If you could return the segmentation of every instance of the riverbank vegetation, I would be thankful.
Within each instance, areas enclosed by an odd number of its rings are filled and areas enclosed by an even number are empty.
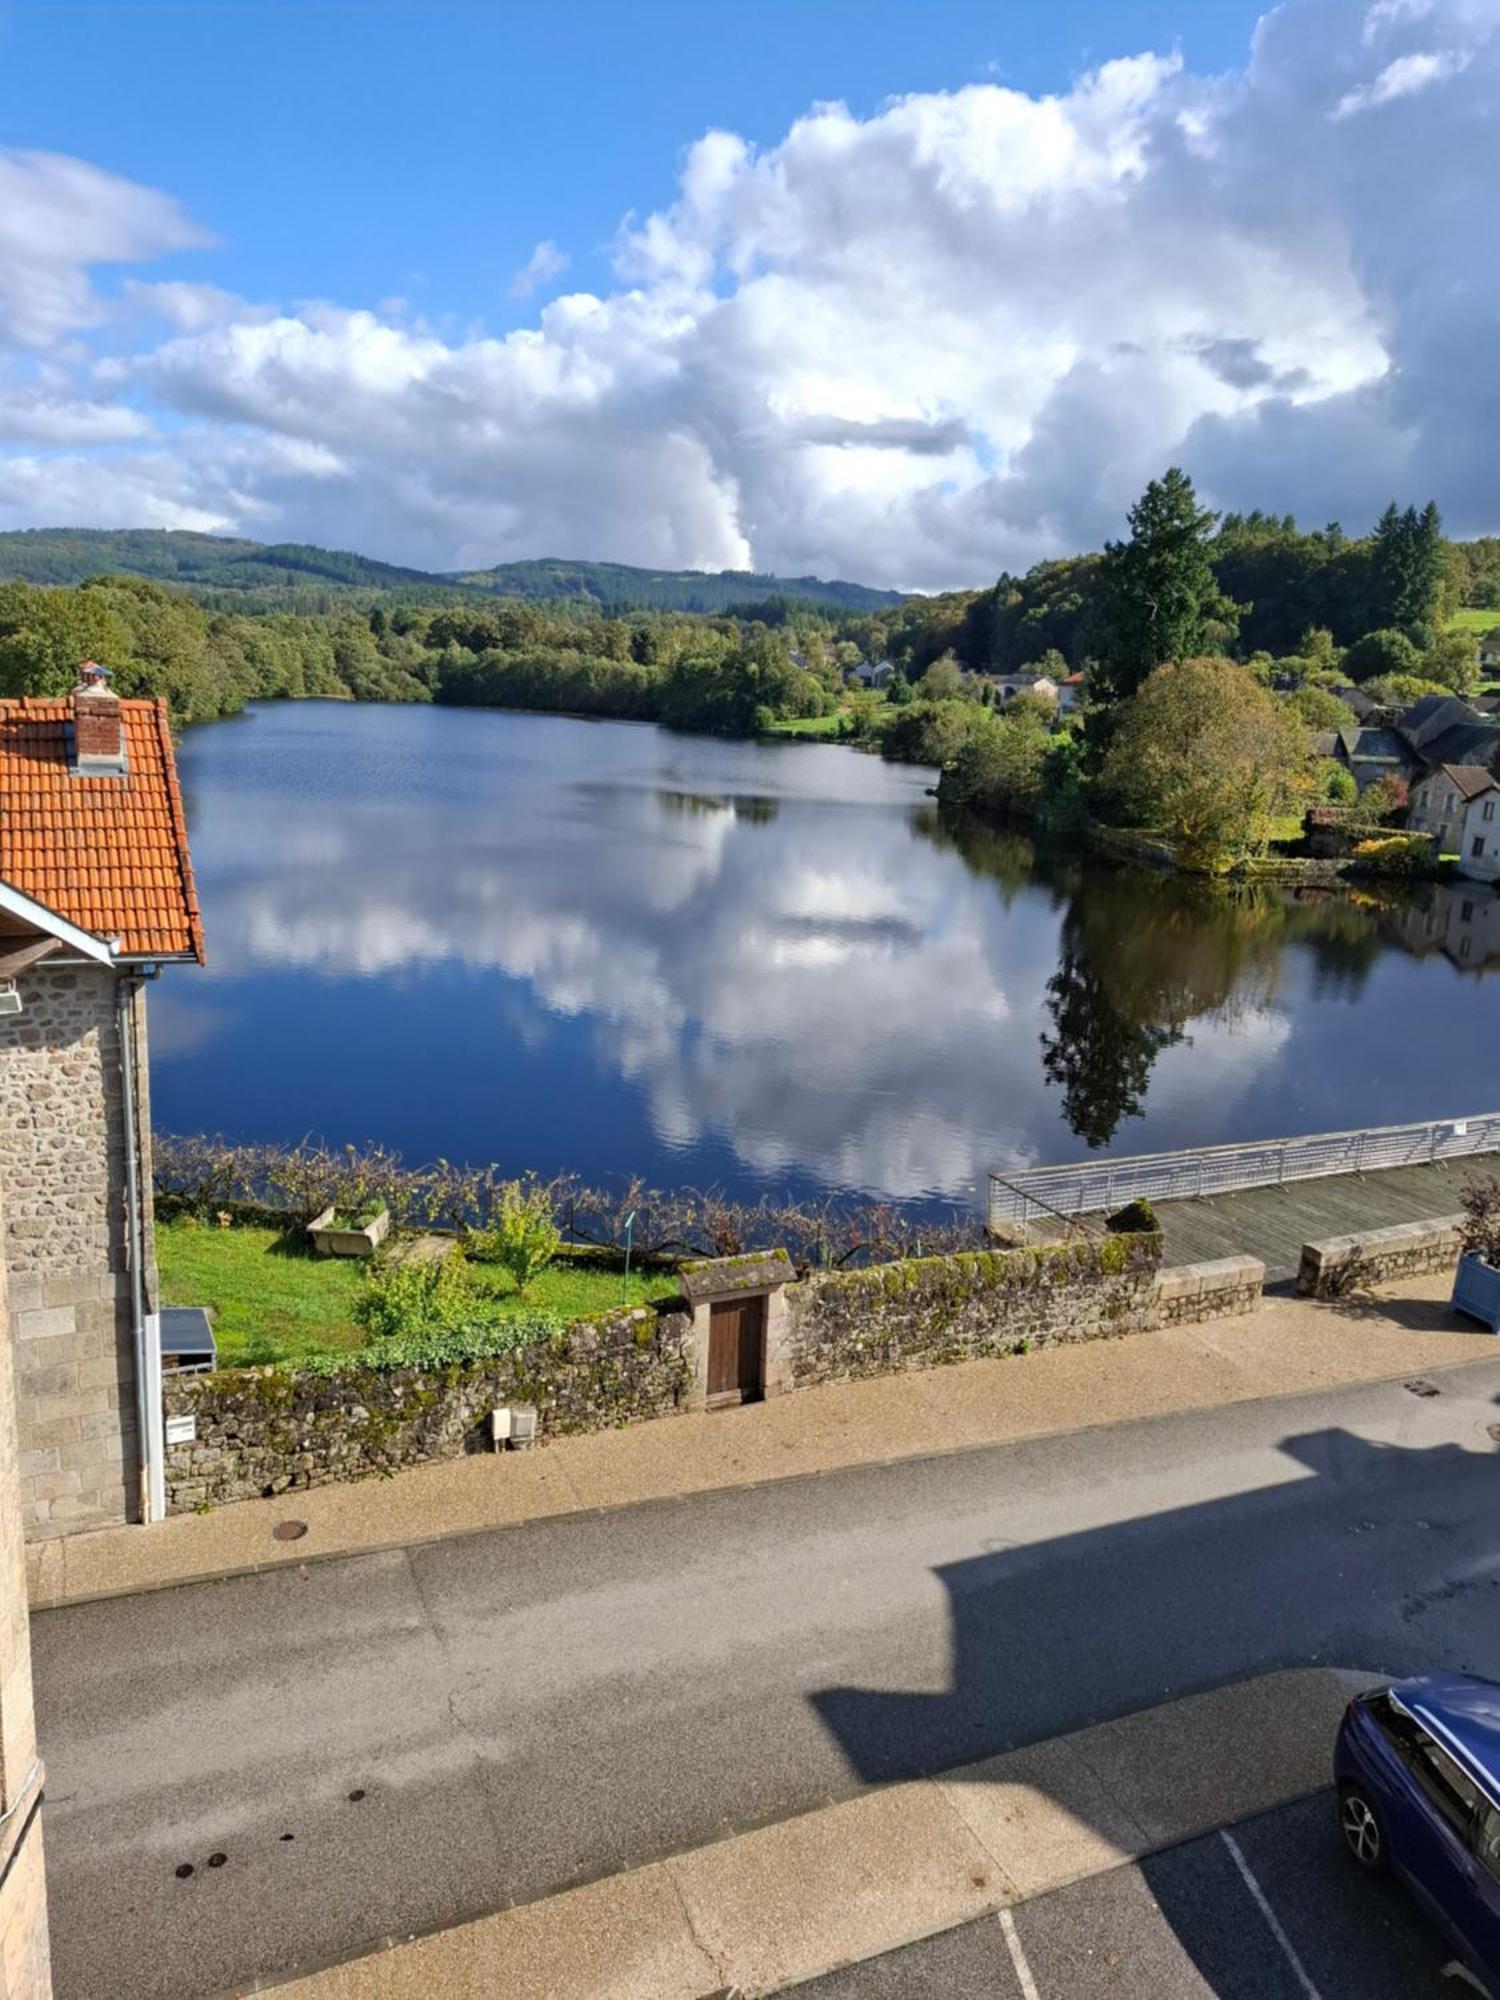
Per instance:
[[[588,593],[602,582],[542,572],[527,588],[578,588],[565,596],[495,596],[496,584],[409,572],[328,551],[211,543],[209,554],[150,546],[153,564],[177,562],[184,584],[116,572],[69,583],[0,582],[0,695],[64,693],[85,656],[110,664],[120,693],[162,695],[182,723],[233,713],[251,698],[329,698],[489,706],[632,719],[736,737],[773,732],[861,744],[890,758],[936,766],[944,805],[1062,833],[1092,820],[1161,832],[1195,866],[1222,867],[1262,851],[1313,803],[1351,804],[1349,771],[1314,754],[1314,736],[1354,728],[1348,684],[1396,709],[1430,692],[1468,692],[1477,684],[1477,634],[1500,623],[1500,540],[1446,541],[1435,507],[1388,507],[1370,535],[1351,538],[1336,524],[1306,533],[1289,517],[1213,514],[1200,506],[1189,478],[1175,468],[1149,486],[1130,514],[1128,534],[1099,552],[1039,564],[986,590],[849,606],[784,595],[701,614],[665,607],[678,583],[642,572],[645,603],[609,606]],[[45,576],[81,559],[66,535],[32,539]],[[1012,700],[1004,676],[1047,676],[1052,694]],[[100,553],[119,556],[140,538],[101,536]]]

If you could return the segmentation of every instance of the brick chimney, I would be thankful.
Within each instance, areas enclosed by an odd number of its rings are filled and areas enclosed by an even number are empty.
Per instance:
[[[78,680],[71,697],[74,738],[74,769],[78,776],[125,776],[126,764],[120,699],[109,689],[107,670],[94,661],[87,661],[80,667]]]

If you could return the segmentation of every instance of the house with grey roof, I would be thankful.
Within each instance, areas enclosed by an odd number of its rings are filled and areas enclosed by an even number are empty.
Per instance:
[[[1337,732],[1335,755],[1350,771],[1361,793],[1379,777],[1392,776],[1406,783],[1422,769],[1421,763],[1400,734],[1389,728],[1362,726]]]
[[[1460,854],[1465,828],[1465,816],[1471,801],[1494,789],[1495,781],[1490,772],[1479,766],[1442,764],[1416,781],[1410,788],[1407,825],[1410,831],[1429,834],[1435,839],[1437,854]]]
[[[1396,727],[1413,755],[1425,769],[1432,770],[1443,764],[1470,765],[1491,769],[1500,755],[1500,719],[1482,713],[1455,695],[1431,695],[1420,700],[1403,712]]]

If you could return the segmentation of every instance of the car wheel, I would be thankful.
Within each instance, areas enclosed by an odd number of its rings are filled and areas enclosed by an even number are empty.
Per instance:
[[[1368,1873],[1382,1872],[1389,1865],[1385,1829],[1377,1811],[1362,1789],[1354,1785],[1344,1785],[1339,1792],[1339,1813],[1340,1829],[1346,1846],[1357,1864]]]

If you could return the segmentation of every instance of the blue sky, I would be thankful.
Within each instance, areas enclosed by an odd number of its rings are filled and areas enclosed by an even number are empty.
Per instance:
[[[12,0],[0,9],[5,143],[81,155],[123,176],[174,192],[223,247],[177,258],[171,267],[261,299],[325,297],[369,307],[398,294],[434,315],[452,313],[503,329],[530,317],[510,282],[541,239],[569,254],[568,286],[607,283],[609,245],[624,213],[667,203],[683,147],[715,125],[770,145],[817,99],[839,98],[866,117],[888,96],[998,80],[1033,93],[1065,90],[1075,75],[1111,56],[1180,47],[1200,73],[1241,64],[1260,6],[1237,0],[798,0],[342,0]]]
[[[917,590],[972,585],[1115,534],[1147,478],[1182,463],[1210,504],[1367,526],[1390,499],[1437,502],[1455,533],[1500,532],[1492,437],[1500,430],[1500,268],[1474,251],[1500,196],[1500,0],[1287,0],[1264,16],[1237,0],[557,0],[550,6],[282,0],[0,0],[0,526],[153,526],[311,541],[444,570],[537,555],[843,576]]]

